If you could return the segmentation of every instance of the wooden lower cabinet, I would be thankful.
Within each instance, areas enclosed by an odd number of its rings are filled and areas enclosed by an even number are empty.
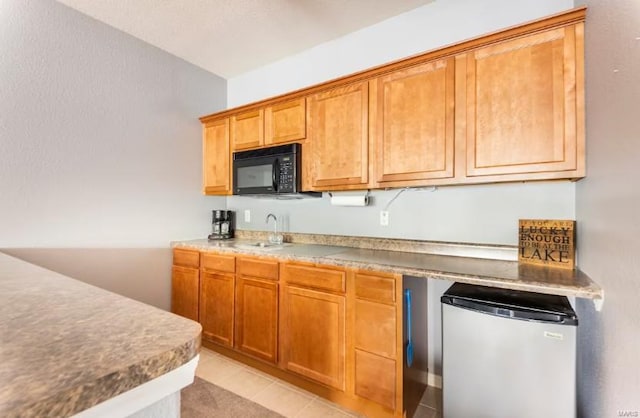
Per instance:
[[[304,388],[326,398],[371,417],[402,417],[404,412],[403,395],[403,337],[402,276],[319,264],[223,253],[201,252],[199,258],[192,252],[179,252],[174,256],[172,310],[186,317],[198,318],[203,328],[203,345]]]
[[[393,410],[396,405],[396,361],[391,359],[376,355],[356,348],[355,353],[355,394],[364,398],[369,399]]]
[[[282,364],[287,369],[339,390],[345,390],[345,329],[346,325],[345,316],[345,296],[332,294],[325,292],[285,285],[283,296],[283,305],[281,335],[282,347]]]
[[[236,280],[236,296],[235,347],[240,351],[273,363],[277,362],[278,286],[277,282],[249,277],[239,276]]]
[[[197,251],[175,248],[173,252],[172,281],[171,306],[171,311],[174,313],[198,322],[199,300],[199,252]]]
[[[367,271],[354,271],[355,290],[354,311],[353,315],[355,360],[354,365],[355,395],[375,402],[397,412],[402,410],[403,339],[402,334],[403,318],[402,297],[402,276],[381,274]]]
[[[174,313],[198,322],[199,292],[199,273],[198,269],[173,265],[172,270],[172,286],[171,311]]]
[[[204,338],[226,346],[233,346],[234,328],[233,324],[234,316],[234,286],[235,278],[233,274],[204,272],[201,272],[200,289],[200,313],[199,318],[203,329],[202,333]]]
[[[356,299],[355,304],[355,325],[354,329],[355,343],[356,348],[361,348],[371,352],[391,358],[395,358],[397,352],[396,335],[397,329],[396,312],[397,306],[364,300]]]

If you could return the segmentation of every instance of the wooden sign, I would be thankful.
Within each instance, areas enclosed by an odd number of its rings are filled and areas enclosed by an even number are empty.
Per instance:
[[[549,267],[571,269],[575,268],[575,221],[571,220],[538,220],[520,219],[519,224],[519,263],[542,265]]]

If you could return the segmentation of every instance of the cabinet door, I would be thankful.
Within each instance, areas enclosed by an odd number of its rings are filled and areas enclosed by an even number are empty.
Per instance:
[[[453,166],[454,130],[454,86],[455,80],[454,59],[450,58],[431,62],[394,72],[376,79],[372,97],[375,108],[375,142],[376,146],[375,179],[378,183],[385,183],[402,181],[405,186],[410,181],[452,177],[454,172]]]
[[[270,145],[283,143],[298,140],[303,140],[306,136],[306,99],[303,98],[267,107],[265,113],[265,145]]]
[[[278,283],[273,281],[259,280],[254,278],[238,276],[236,286],[236,309],[235,326],[236,330],[235,345],[237,349],[253,356],[275,363],[277,359],[277,326],[278,304]]]
[[[363,82],[311,96],[309,100],[308,118],[308,138],[311,142],[312,156],[313,160],[312,169],[312,187],[317,188],[330,189],[334,190],[366,186],[369,180],[368,175],[368,154],[369,150],[368,137],[368,82]]]
[[[205,194],[229,194],[231,190],[231,182],[229,138],[229,119],[225,118],[217,121],[206,123],[203,128],[203,188]]]
[[[198,306],[199,302],[198,298],[199,280],[199,270],[192,268],[176,266],[172,266],[172,282],[171,305],[171,311],[174,313],[198,322]]]
[[[331,387],[341,390],[345,390],[345,297],[337,295],[289,286],[284,286],[281,334],[282,338],[282,357],[284,368],[317,381]]]
[[[390,358],[395,359],[397,355],[397,335],[396,306],[356,299],[355,304],[355,347],[383,356]]]
[[[371,400],[394,410],[402,411],[403,385],[403,365],[402,306],[402,276],[368,271],[355,271],[355,298],[353,306],[354,366],[355,394],[360,397]]]
[[[355,304],[355,342],[355,393],[359,396],[372,400],[393,409],[396,403],[396,362],[402,362],[402,352],[398,356],[397,345],[397,337],[396,306],[356,299]]]
[[[202,333],[204,338],[217,343],[228,346],[233,346],[234,293],[234,275],[202,272],[200,283],[200,313],[199,318],[203,329]]]
[[[578,154],[576,127],[576,28],[572,26],[544,32],[496,44],[468,53],[466,65],[466,90],[467,176],[476,176],[519,173],[534,173],[577,169]]]
[[[359,396],[379,403],[393,410],[396,409],[396,368],[396,360],[390,359],[361,350],[355,349],[355,394]]]
[[[236,115],[231,118],[231,139],[234,151],[262,146],[264,143],[264,113],[263,109],[247,112]]]

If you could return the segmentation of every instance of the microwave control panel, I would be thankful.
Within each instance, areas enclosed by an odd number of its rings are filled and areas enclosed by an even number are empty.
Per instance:
[[[281,158],[279,166],[280,168],[278,186],[278,193],[291,193],[295,191],[294,178],[295,180],[295,171],[294,160],[293,156],[286,156]]]

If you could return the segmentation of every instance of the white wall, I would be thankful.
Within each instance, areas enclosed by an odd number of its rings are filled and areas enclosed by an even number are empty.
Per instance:
[[[20,257],[47,267],[72,272],[77,278],[164,308],[169,307],[170,268],[159,274],[154,265],[170,265],[169,241],[178,239],[204,237],[210,230],[210,209],[226,206],[224,198],[204,197],[201,192],[201,127],[197,117],[225,108],[227,81],[51,0],[2,0],[0,4],[0,248],[21,248]],[[83,249],[125,248],[129,251],[92,252],[89,258]],[[52,249],[46,254],[29,251],[35,247]],[[62,247],[68,249],[63,255],[58,249]],[[56,259],[69,263],[63,267]]]
[[[574,0],[438,0],[434,2],[302,52],[228,80],[228,105],[233,107],[305,87],[412,55],[420,53],[559,12],[573,7]]]
[[[379,212],[397,191],[378,191],[373,193],[374,203],[368,208],[331,207],[326,200],[290,202],[233,197],[228,199],[228,207],[241,212],[248,208],[252,213],[252,223],[244,223],[242,213],[238,214],[238,228],[265,230],[264,220],[267,213],[273,212],[281,217],[286,231],[373,236],[459,242],[517,244],[517,219],[526,218],[575,219],[575,184],[567,182],[540,182],[493,185],[443,187],[434,192],[406,192],[390,206],[390,226],[379,227]],[[415,54],[440,47],[572,8],[573,0],[440,0],[258,69],[228,80],[228,104],[232,107],[284,93]],[[428,362],[431,373],[440,374],[440,315],[439,298],[449,283],[429,281],[429,307],[426,319],[430,341]]]
[[[402,193],[388,206],[389,226],[380,226],[379,214],[398,193],[399,189],[384,191],[371,191],[370,206],[362,207],[332,206],[328,194],[319,199],[281,200],[235,196],[228,197],[227,204],[229,209],[238,211],[236,225],[237,229],[254,230],[272,230],[273,221],[266,225],[266,215],[273,212],[279,219],[279,228],[291,232],[413,239],[439,241],[517,245],[517,227],[519,218],[574,219],[575,184],[567,181],[465,186],[454,186],[420,190],[409,190]],[[251,210],[251,222],[244,222],[244,210]],[[333,193],[334,195],[351,194],[365,194],[365,191]]]
[[[640,2],[636,0],[587,0],[588,12],[586,27],[586,93],[587,177],[577,184],[576,197],[578,229],[578,250],[581,268],[605,289],[605,300],[602,312],[595,312],[593,305],[584,301],[578,301],[579,328],[579,392],[580,417],[640,416],[640,302],[640,221],[640,189],[636,182],[639,177],[640,147],[640,121],[638,107],[640,100]]]
[[[223,199],[204,197],[201,193],[201,129],[198,117],[226,106],[226,81],[52,0],[4,0],[0,4],[0,247],[110,247],[167,246],[170,240],[203,236],[209,229],[210,210],[225,203]]]

